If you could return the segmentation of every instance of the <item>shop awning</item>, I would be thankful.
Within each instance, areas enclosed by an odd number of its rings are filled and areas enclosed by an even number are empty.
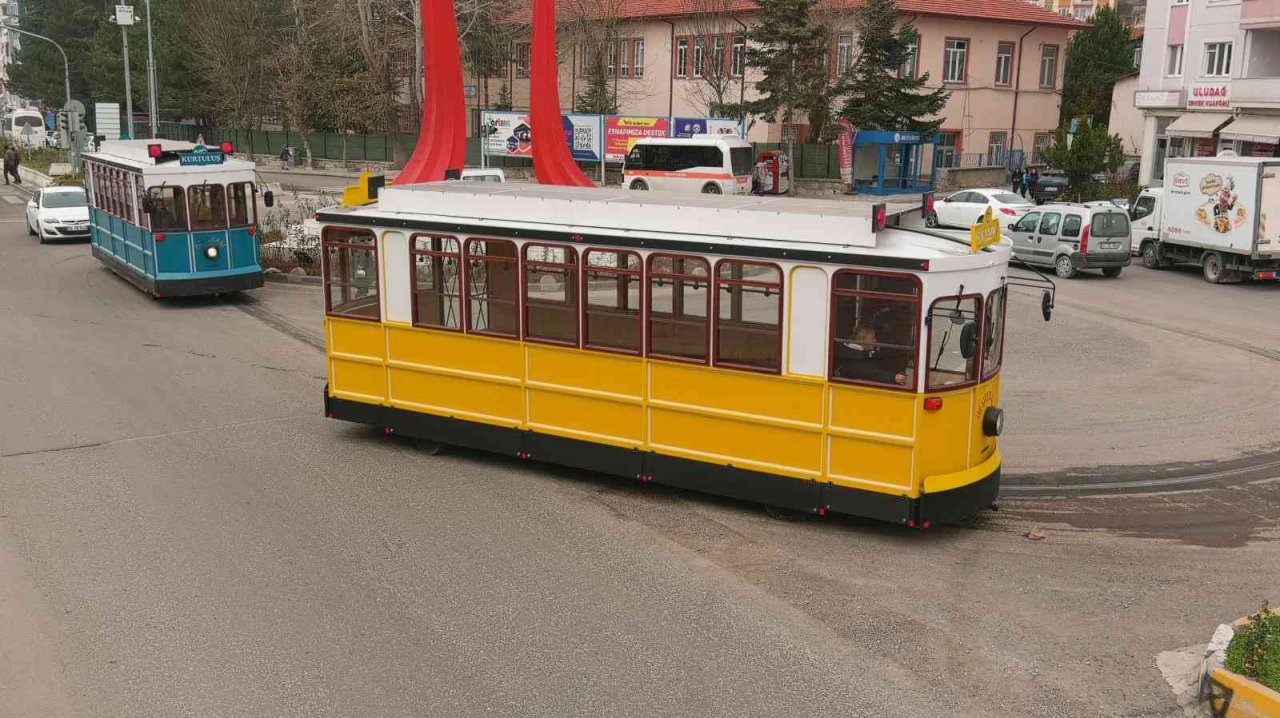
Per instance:
[[[1229,114],[1221,113],[1211,113],[1192,112],[1183,114],[1167,127],[1166,135],[1207,139],[1212,137],[1215,131],[1232,118]]]
[[[1239,115],[1228,125],[1220,130],[1220,135],[1222,139],[1274,144],[1280,144],[1280,116],[1260,115],[1246,115]]]

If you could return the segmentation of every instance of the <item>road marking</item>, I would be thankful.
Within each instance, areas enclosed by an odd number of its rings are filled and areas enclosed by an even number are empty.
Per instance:
[[[23,204],[25,199],[12,195],[4,194],[0,195],[0,199],[10,204]]]

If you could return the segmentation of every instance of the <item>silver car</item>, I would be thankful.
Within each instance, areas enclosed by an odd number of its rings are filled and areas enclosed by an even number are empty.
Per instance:
[[[1118,207],[1101,204],[1049,203],[1023,215],[1018,220],[1007,225],[1013,244],[1013,254],[1030,264],[1051,267],[1060,278],[1072,278],[1082,269],[1100,269],[1106,277],[1118,277],[1123,267],[1130,265],[1130,228],[1128,215]]]

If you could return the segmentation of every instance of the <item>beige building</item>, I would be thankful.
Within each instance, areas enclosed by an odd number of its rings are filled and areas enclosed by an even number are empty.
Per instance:
[[[918,48],[903,72],[929,73],[928,87],[944,87],[952,93],[944,111],[938,152],[953,164],[1002,164],[1008,150],[1021,150],[1031,160],[1037,147],[1046,145],[1059,120],[1065,46],[1071,32],[1083,24],[1022,0],[976,0],[966,3],[900,0],[899,9],[915,23],[919,36]],[[757,21],[753,4],[736,0],[719,0],[733,12],[709,12],[695,0],[621,0],[616,35],[607,69],[620,114],[643,116],[707,116],[715,101],[736,102],[754,97],[755,72],[745,67],[744,31]],[[560,104],[567,112],[584,88],[584,67],[590,67],[590,54],[569,30],[560,34]],[[831,73],[841,72],[853,62],[857,51],[849,3],[827,13],[832,32]],[[517,43],[505,82],[511,86],[513,107],[528,108],[529,44]],[[804,142],[808,128],[802,124],[785,127],[749,119],[748,140],[781,141],[785,134]],[[489,97],[496,98],[495,80],[489,80]]]

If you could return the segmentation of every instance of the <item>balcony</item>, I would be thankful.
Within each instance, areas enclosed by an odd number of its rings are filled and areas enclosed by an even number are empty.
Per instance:
[[[1257,78],[1241,78],[1233,80],[1230,85],[1231,89],[1230,103],[1233,108],[1265,108],[1280,109],[1280,77],[1261,77]]]

